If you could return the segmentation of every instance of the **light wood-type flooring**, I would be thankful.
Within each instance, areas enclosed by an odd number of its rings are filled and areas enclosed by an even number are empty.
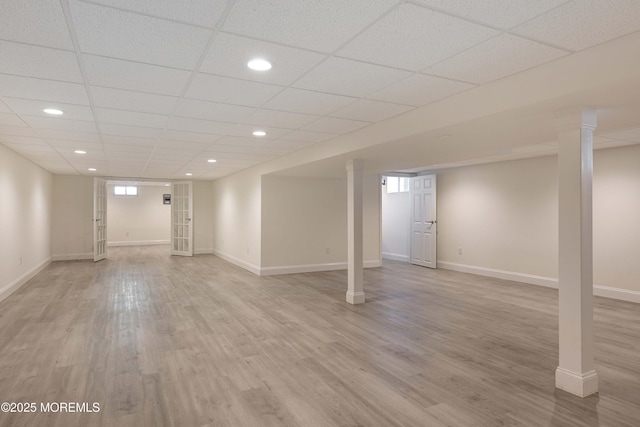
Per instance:
[[[581,399],[554,389],[554,374],[557,364],[557,295],[556,290],[442,270],[432,270],[393,261],[365,272],[366,305],[352,306],[345,302],[346,271],[258,277],[209,254],[186,258],[169,256],[167,246],[109,248],[109,258],[96,264],[90,261],[56,262],[0,304],[0,402],[98,402],[99,413],[0,413],[0,426],[463,426],[640,426],[640,305],[595,297],[595,356],[601,384],[599,395]]]

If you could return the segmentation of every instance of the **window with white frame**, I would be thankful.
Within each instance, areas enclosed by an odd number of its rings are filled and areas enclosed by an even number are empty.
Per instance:
[[[138,194],[138,187],[136,186],[120,186],[116,185],[115,187],[114,185],[114,195],[117,196],[137,196]]]
[[[387,193],[409,192],[410,187],[410,183],[409,178],[405,177],[401,177],[387,176],[386,179],[386,185]]]

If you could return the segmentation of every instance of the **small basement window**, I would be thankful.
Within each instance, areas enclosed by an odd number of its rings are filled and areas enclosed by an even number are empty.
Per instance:
[[[398,177],[388,176],[386,179],[386,185],[387,193],[409,192],[410,189],[409,178],[405,177]]]
[[[114,195],[119,196],[137,196],[138,194],[138,187],[136,186],[114,186]]]

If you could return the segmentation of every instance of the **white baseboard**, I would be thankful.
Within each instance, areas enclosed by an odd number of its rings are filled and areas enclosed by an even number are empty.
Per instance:
[[[194,251],[194,255],[209,254],[213,254],[214,252],[213,248],[195,248]]]
[[[490,277],[526,283],[558,289],[558,282],[557,278],[547,277],[507,271],[462,264],[438,260],[437,265],[438,267],[450,270],[473,274]]]
[[[85,260],[93,260],[95,254],[91,253],[82,253],[80,254],[64,254],[56,255],[54,254],[52,258],[53,261],[62,261]]]
[[[16,291],[45,268],[52,262],[52,257],[48,257],[40,263],[15,280],[4,287],[0,289],[0,301],[4,300],[10,295]]]
[[[224,260],[236,265],[257,275],[260,275],[260,267],[239,259],[230,255],[226,254],[215,249],[212,249],[212,253],[217,256]]]
[[[396,254],[394,253],[382,252],[382,258],[392,260],[404,262],[405,262],[409,263],[410,259],[408,255]]]
[[[346,262],[340,262],[336,263],[324,263],[318,264],[298,265],[284,266],[264,267],[260,269],[260,275],[262,276],[286,274],[291,274],[315,272],[342,270],[346,270],[348,267]],[[364,268],[370,268],[379,267],[383,264],[378,260],[369,260],[364,262]]]
[[[143,241],[115,241],[107,242],[107,247],[129,246],[133,246],[156,245],[166,245],[170,244],[170,240],[147,240]]]
[[[462,264],[438,260],[437,264],[440,268],[456,271],[507,280],[537,285],[557,289],[558,287],[558,280],[557,278],[527,274]],[[637,291],[594,284],[594,295],[597,296],[609,298],[631,302],[640,303],[640,291]]]
[[[640,303],[640,291],[627,290],[625,289],[610,287],[602,285],[594,285],[594,295],[609,298],[622,300],[630,302]]]

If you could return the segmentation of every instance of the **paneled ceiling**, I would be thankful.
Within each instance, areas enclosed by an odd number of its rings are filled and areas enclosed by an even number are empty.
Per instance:
[[[486,84],[640,30],[640,3],[636,0],[414,0],[228,0],[3,0],[0,4],[0,142],[52,173],[136,178],[177,179],[188,173],[195,179],[216,178],[372,125],[469,89]],[[271,71],[260,72],[249,69],[246,62],[257,56],[273,63]],[[60,116],[46,115],[43,108],[58,108],[65,113]],[[267,133],[262,138],[251,135],[256,129]],[[541,145],[538,149],[552,152],[553,147]]]

